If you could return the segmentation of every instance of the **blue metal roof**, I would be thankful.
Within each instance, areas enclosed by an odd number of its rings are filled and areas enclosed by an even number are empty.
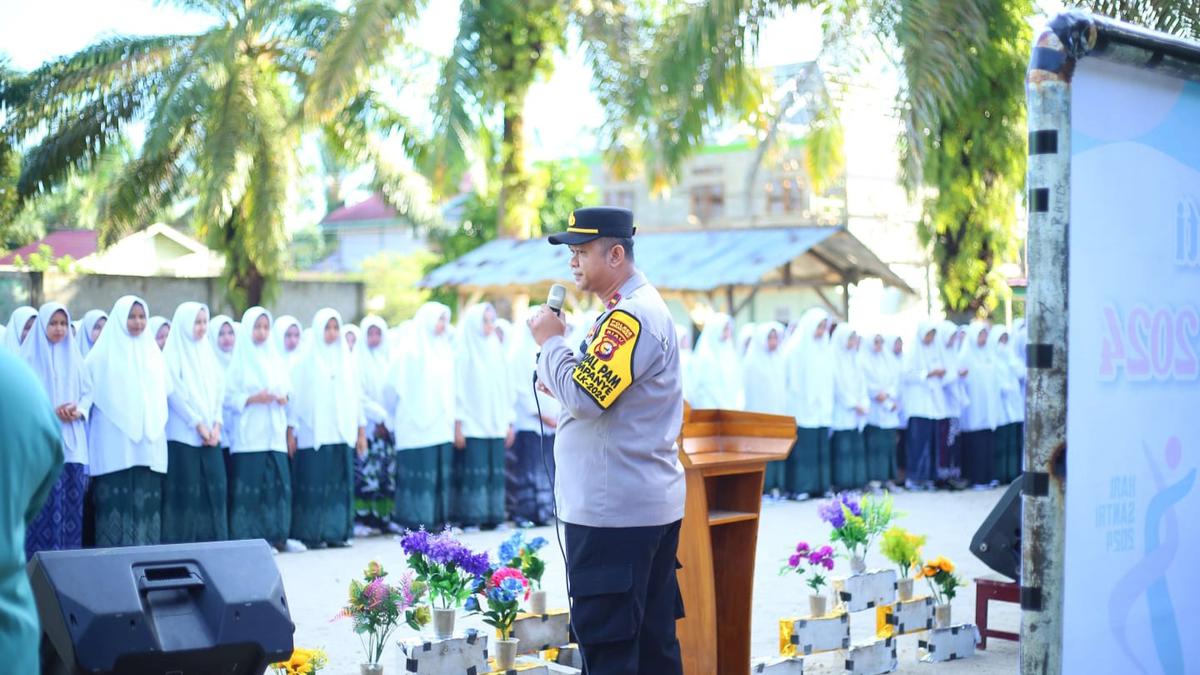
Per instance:
[[[728,286],[756,286],[765,276],[806,255],[805,268],[820,270],[819,282],[831,285],[854,283],[865,277],[878,277],[892,285],[911,292],[910,288],[858,240],[841,227],[776,227],[652,232],[639,233],[635,239],[635,257],[639,269],[661,290],[704,292]],[[549,245],[544,239],[522,240],[501,239],[492,241],[454,261],[430,272],[420,284],[425,287],[446,286],[467,289],[484,289],[517,286],[538,286],[571,280],[568,247]]]

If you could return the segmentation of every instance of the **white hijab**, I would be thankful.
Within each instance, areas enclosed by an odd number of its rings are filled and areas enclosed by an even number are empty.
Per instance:
[[[342,326],[341,314],[335,310],[326,307],[316,313],[311,324],[312,336],[308,344],[297,348],[303,350],[294,367],[293,380],[293,408],[297,417],[312,430],[316,446],[339,442],[353,444],[357,437],[360,415],[360,404],[357,373],[347,345],[342,335],[331,344],[326,343],[324,336],[326,324],[332,319]]]
[[[4,345],[15,355],[21,355],[22,335],[26,323],[38,316],[38,310],[30,306],[19,306],[11,313],[4,336]],[[33,327],[31,327],[29,333],[33,333]]]
[[[830,339],[833,351],[834,363],[834,385],[843,405],[847,407],[857,405],[865,409],[869,408],[869,398],[864,375],[861,369],[857,350],[850,349],[850,344],[857,332],[847,323],[843,322],[836,326]],[[865,416],[858,415],[858,428],[862,428],[865,421]]]
[[[160,316],[153,316],[148,319],[147,330],[150,334],[153,341],[157,342],[157,334],[165,324],[168,328],[168,339],[171,332],[171,322],[164,317]],[[165,345],[164,343],[163,349],[165,349]]]
[[[265,316],[271,326],[272,316],[265,308],[255,306],[244,312],[241,324],[244,329],[237,331],[237,339],[226,375],[226,389],[228,395],[244,402],[249,396],[265,390],[276,396],[290,395],[291,381],[285,360],[280,355],[271,334],[260,344],[255,344],[253,338],[253,326],[260,316]]]
[[[893,397],[897,394],[900,378],[900,363],[892,349],[896,339],[879,333],[871,334],[870,342],[864,339],[864,344],[859,351],[859,363],[873,406],[879,403],[873,399],[880,392],[889,392]],[[882,350],[875,352],[874,343],[876,338],[883,338]]]
[[[456,419],[466,422],[471,421],[494,433],[502,426],[507,425],[513,416],[514,397],[506,352],[496,332],[484,335],[485,314],[490,311],[494,314],[494,308],[489,302],[471,306],[462,317],[456,348]]]
[[[786,370],[785,372],[783,350],[785,339],[785,330],[781,323],[774,322],[758,323],[746,354],[743,367],[745,402],[746,411],[780,414],[785,414],[787,409]],[[768,340],[773,331],[777,337],[777,345],[774,351],[768,351]]]
[[[361,323],[361,333],[354,352],[359,370],[361,385],[366,397],[383,406],[384,397],[383,393],[385,381],[391,365],[388,327],[385,320],[375,315],[367,315]],[[368,343],[370,329],[374,327],[381,331],[381,341],[377,347],[371,348]]]
[[[162,354],[155,341],[153,332],[149,325],[136,337],[128,333],[127,321],[134,305],[139,303],[145,313],[149,313],[146,301],[128,294],[118,299],[109,314],[109,320],[96,343],[85,359],[85,380],[91,387],[90,397],[95,406],[124,434],[134,443],[157,440],[165,435],[168,412],[167,398],[174,388]]]
[[[232,359],[233,353],[236,349],[237,343],[238,325],[227,315],[222,314],[211,318],[207,334],[214,354],[221,365],[224,369],[228,368]],[[228,325],[234,330],[235,340],[234,348],[227,352],[223,351],[219,344],[220,331],[224,325]]]
[[[347,348],[357,362],[362,346],[362,332],[358,326],[354,324],[346,324],[342,329],[341,337],[347,344]],[[351,347],[347,336],[352,334],[355,337],[354,346]]]
[[[740,409],[743,404],[742,379],[739,351],[732,331],[733,321],[729,315],[717,313],[710,316],[701,333],[691,361],[690,387],[693,400],[688,401],[696,408]],[[730,336],[725,338],[726,331],[730,331]]]
[[[959,349],[956,367],[968,369],[968,374],[961,384],[969,404],[965,405],[960,416],[960,422],[964,431],[994,430],[1000,422],[1002,406],[999,376],[1007,370],[1007,365],[998,362],[987,341],[982,347],[977,344],[980,334],[990,329],[984,322],[974,322],[967,328],[965,337]]]
[[[207,334],[198,339],[194,337],[194,324],[200,312],[208,313],[207,305],[196,302],[184,302],[176,309],[171,322],[172,327],[163,350],[163,357],[175,391],[193,406],[205,425],[221,421],[222,403],[224,388],[224,370],[217,358]]]
[[[67,403],[79,403],[81,399],[83,372],[83,359],[70,329],[71,317],[65,306],[56,302],[45,303],[39,310],[37,321],[21,347],[21,356],[39,377],[47,393],[52,406],[56,408]],[[61,423],[61,431],[68,461],[75,456],[86,463],[86,426],[82,423]],[[66,317],[68,329],[63,339],[56,344],[50,343],[47,333],[51,319],[60,310]]]
[[[297,341],[296,347],[289,351],[285,345],[285,336],[290,327],[295,326],[304,338],[300,323],[294,316],[288,315],[276,318],[272,332],[272,338],[275,342],[277,352],[289,367],[294,367],[301,354],[303,339]]]
[[[814,336],[820,323],[830,321],[830,314],[822,308],[814,307],[807,310],[800,318],[792,335],[785,346],[787,381],[790,411],[799,419],[818,426],[826,426],[833,398],[832,386],[835,366],[828,331],[819,339]]]
[[[445,304],[428,302],[419,308],[413,320],[402,325],[400,333],[393,346],[397,347],[387,379],[387,385],[395,394],[408,417],[430,427],[437,421],[453,427],[454,389],[454,350],[449,336],[450,310]],[[439,319],[445,319],[445,330],[438,336],[434,332]],[[447,415],[450,419],[434,420],[434,415]]]
[[[107,320],[107,314],[103,311],[98,309],[94,309],[86,312],[81,322],[77,341],[77,345],[81,355],[86,357],[95,344],[91,338],[92,331],[96,323],[102,319]]]

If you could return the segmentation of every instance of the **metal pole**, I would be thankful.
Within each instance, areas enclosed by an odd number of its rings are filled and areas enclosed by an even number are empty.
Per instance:
[[[1027,78],[1028,118],[1030,145],[1028,162],[1029,214],[1028,250],[1029,260],[1027,311],[1029,340],[1024,469],[1022,494],[1021,641],[1021,672],[1055,675],[1062,672],[1066,421],[1068,272],[1070,157],[1070,74],[1074,65],[1054,32],[1048,30],[1038,38]],[[1063,54],[1056,71],[1042,70],[1038,52]]]

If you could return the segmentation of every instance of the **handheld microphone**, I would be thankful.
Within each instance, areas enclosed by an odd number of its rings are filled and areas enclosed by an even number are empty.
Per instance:
[[[566,293],[565,285],[554,283],[549,290],[546,303],[555,314],[561,316],[561,311],[565,301]]]

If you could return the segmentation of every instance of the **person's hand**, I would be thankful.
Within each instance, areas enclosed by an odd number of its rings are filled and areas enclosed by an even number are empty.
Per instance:
[[[384,423],[380,422],[375,425],[374,434],[375,438],[391,442],[391,434],[387,427]]]
[[[868,410],[865,406],[859,405],[855,407],[856,413],[860,415],[864,415],[868,414]]]
[[[549,415],[542,415],[541,419],[544,426],[549,429],[556,429],[557,425],[557,418]]]
[[[556,398],[553,392],[544,384],[539,380],[536,384],[537,391],[538,391],[552,398]]]
[[[274,397],[274,401],[278,403],[279,405],[284,406],[288,405],[289,400],[288,396],[285,395],[283,396]]]
[[[216,423],[213,427],[210,433],[210,445],[217,447],[219,447],[221,442],[221,434],[222,428],[220,423]]]
[[[510,424],[506,433],[504,445],[506,449],[512,448],[515,441],[515,434],[514,427]]]
[[[966,377],[968,374],[968,369],[964,368],[959,371],[959,376],[962,377]]]
[[[928,378],[942,378],[945,374],[946,371],[943,369],[934,369],[928,372]]]
[[[540,347],[552,336],[562,336],[566,334],[566,325],[562,318],[551,310],[548,305],[543,305],[526,321],[529,327],[536,343]]]
[[[64,404],[55,408],[55,414],[61,422],[68,423],[74,419],[68,409],[71,404]]]
[[[297,441],[294,430],[294,427],[288,427],[286,432],[288,453],[289,457],[294,457],[297,449]]]
[[[887,392],[878,392],[874,398],[874,400],[881,403],[885,401],[889,398]]]
[[[359,427],[355,448],[358,456],[362,458],[365,454],[368,446],[365,427]]]
[[[462,431],[462,426],[461,422],[456,421],[454,435],[454,447],[459,450],[465,449],[466,445],[466,439]]]
[[[196,425],[196,430],[202,440],[202,445],[211,445],[210,438],[211,440],[211,429],[204,423],[202,422]]]

